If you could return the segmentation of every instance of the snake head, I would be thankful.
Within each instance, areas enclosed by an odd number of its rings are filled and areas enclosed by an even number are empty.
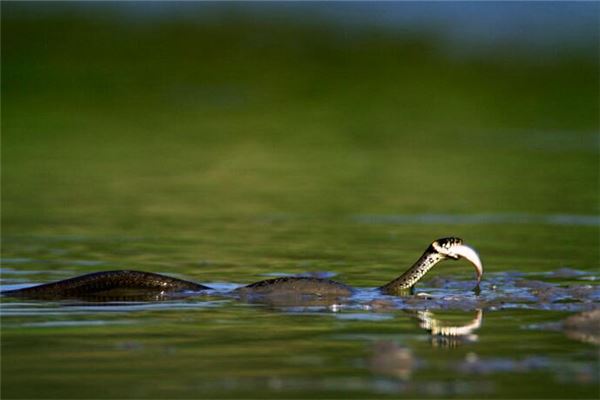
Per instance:
[[[475,267],[477,276],[477,283],[479,284],[483,275],[483,265],[476,251],[472,248],[464,244],[462,239],[456,237],[440,238],[433,242],[431,246],[435,252],[449,258],[456,260],[464,258],[470,262]]]

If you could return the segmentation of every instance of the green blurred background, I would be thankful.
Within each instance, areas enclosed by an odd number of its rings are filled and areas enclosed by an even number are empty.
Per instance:
[[[598,210],[598,30],[587,14],[598,12],[598,4],[491,4],[337,3],[309,4],[253,3],[2,3],[2,223],[5,234],[44,232],[138,232],[168,234],[212,219],[281,218],[292,216],[345,219],[360,215],[470,214],[595,215]],[[521,26],[509,22],[520,16]]]

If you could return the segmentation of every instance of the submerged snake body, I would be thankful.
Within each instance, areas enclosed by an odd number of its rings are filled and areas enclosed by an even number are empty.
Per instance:
[[[279,294],[283,295],[304,294],[308,294],[316,296],[348,296],[352,294],[353,290],[347,285],[331,280],[318,278],[304,277],[284,277],[272,279],[264,280],[236,289],[236,293],[243,295],[270,295]]]
[[[210,288],[196,283],[153,273],[129,270],[117,270],[92,273],[64,280],[16,290],[1,292],[4,294],[15,297],[44,298],[51,298],[92,296],[116,294],[126,291],[134,291],[143,292],[148,294],[153,293],[209,290]]]

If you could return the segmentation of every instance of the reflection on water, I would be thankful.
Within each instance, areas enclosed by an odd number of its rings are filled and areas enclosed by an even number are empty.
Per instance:
[[[483,310],[477,308],[475,316],[472,320],[459,324],[455,322],[451,324],[435,317],[433,312],[427,311],[416,311],[417,317],[420,321],[420,327],[430,332],[432,336],[431,343],[433,347],[449,348],[453,348],[478,341],[478,336],[473,332],[481,327],[483,319]]]
[[[397,378],[403,380],[409,380],[413,371],[417,366],[417,362],[410,349],[390,341],[381,341],[374,344],[372,350],[372,354],[369,360],[369,367],[372,372]]]
[[[458,323],[449,323],[435,317],[435,314],[429,311],[417,311],[408,313],[415,315],[420,322],[419,327],[429,332],[432,336],[431,343],[433,347],[453,348],[461,345],[465,343],[474,343],[478,338],[472,333],[480,327],[483,319],[483,311],[478,308],[474,319],[463,324]],[[369,367],[372,372],[393,377],[402,380],[409,380],[414,370],[422,363],[417,360],[413,354],[411,349],[398,343],[391,341],[378,341],[373,345],[372,354],[369,359]]]
[[[563,327],[567,336],[572,339],[597,345],[600,345],[600,308],[594,310],[580,313],[570,316],[563,322]]]
[[[461,336],[470,335],[475,330],[480,328],[483,317],[483,310],[477,309],[475,318],[471,321],[462,325],[451,325],[445,324],[434,316],[434,313],[427,311],[416,311],[417,318],[421,321],[420,327],[428,331],[433,335],[448,336]]]

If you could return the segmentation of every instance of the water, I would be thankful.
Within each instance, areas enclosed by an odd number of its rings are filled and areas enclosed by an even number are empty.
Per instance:
[[[600,296],[597,271],[553,267],[546,270],[543,265],[557,266],[552,259],[538,259],[540,272],[523,272],[514,267],[506,271],[497,267],[494,254],[516,250],[478,246],[487,269],[480,296],[473,293],[473,269],[464,262],[446,262],[434,269],[412,298],[397,298],[379,295],[369,287],[383,283],[419,255],[423,246],[408,246],[390,235],[388,254],[378,254],[375,240],[349,253],[348,244],[325,235],[309,240],[312,253],[279,246],[274,236],[294,237],[298,222],[288,222],[273,230],[260,225],[260,231],[272,231],[239,251],[258,254],[238,257],[227,248],[213,248],[213,260],[202,259],[201,241],[168,238],[67,236],[6,237],[3,251],[14,249],[22,258],[5,258],[2,273],[2,288],[15,288],[97,270],[129,267],[171,274],[199,281],[218,290],[210,294],[159,302],[125,302],[99,303],[71,300],[47,302],[18,299],[2,299],[2,350],[3,394],[8,397],[43,398],[61,397],[94,398],[301,397],[444,396],[473,397],[594,397],[598,387],[598,352],[593,342],[574,335],[560,324],[571,315],[597,307]],[[238,285],[276,275],[309,272],[338,279],[363,289],[347,301],[333,304],[244,303],[224,294]],[[455,336],[441,335],[431,327],[441,325],[459,329]],[[337,229],[361,232],[363,223],[350,221]],[[382,234],[390,227],[386,224],[376,226],[370,235]],[[403,260],[387,263],[387,257]],[[542,229],[565,229],[562,225]]]
[[[2,298],[2,398],[372,398],[377,397],[598,398],[598,329],[571,323],[573,316],[599,308],[598,69],[596,57],[560,51],[544,62],[490,47],[490,58],[448,58],[434,38],[261,23],[234,19],[206,25],[169,20],[156,25],[114,23],[107,17],[15,13],[16,4],[2,8],[2,289],[22,287],[100,270],[136,269],[189,279],[218,289],[210,294],[152,302],[39,301]],[[247,303],[225,294],[231,288],[271,277],[300,274],[328,277],[362,289],[348,301],[334,304]],[[435,238],[457,235],[479,251],[486,269],[480,295],[473,293],[474,271],[465,261],[439,264],[418,284],[416,296],[400,298],[379,295],[373,290],[406,270]]]

